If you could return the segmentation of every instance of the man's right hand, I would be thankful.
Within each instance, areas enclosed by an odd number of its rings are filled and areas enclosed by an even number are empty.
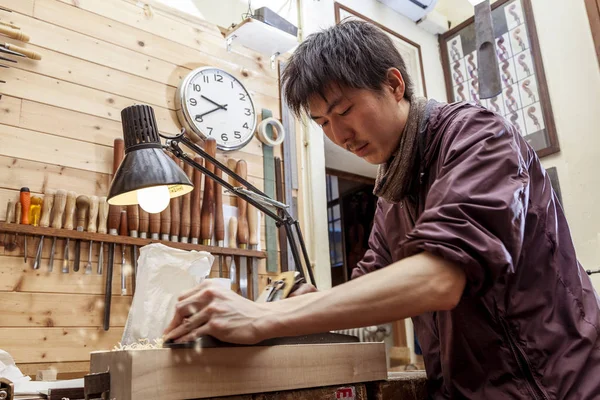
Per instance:
[[[288,295],[288,298],[314,292],[317,292],[317,288],[311,284],[303,283],[295,290]]]

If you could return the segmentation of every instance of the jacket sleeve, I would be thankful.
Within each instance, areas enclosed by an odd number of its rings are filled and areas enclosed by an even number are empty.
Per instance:
[[[373,271],[384,267],[391,264],[391,258],[387,243],[383,234],[383,223],[385,216],[381,204],[382,200],[378,200],[377,207],[374,217],[373,227],[370,234],[369,241],[369,247],[362,259],[352,271],[351,279],[359,277]]]
[[[467,280],[464,296],[482,295],[501,275],[513,272],[520,256],[523,240],[529,193],[529,177],[527,163],[523,155],[529,160],[530,149],[526,148],[517,131],[502,118],[485,110],[460,118],[448,128],[440,148],[440,165],[437,176],[427,195],[425,206],[414,227],[402,244],[401,253],[406,257],[425,251],[451,261],[464,268]]]

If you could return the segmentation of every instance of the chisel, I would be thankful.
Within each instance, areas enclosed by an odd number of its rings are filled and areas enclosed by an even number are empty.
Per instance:
[[[112,284],[114,264],[115,246],[115,242],[110,242],[108,250],[108,254],[105,285],[105,296],[103,326],[105,331],[109,330],[112,293]],[[109,205],[108,219],[107,223],[108,229],[110,235],[117,236],[120,222],[120,212],[121,210],[120,206]]]
[[[225,264],[229,271],[230,277],[233,276],[232,283],[235,287],[236,293],[239,293],[239,288],[238,281],[239,275],[237,272],[238,264],[234,256],[225,257]],[[237,235],[237,216],[232,220],[231,218],[229,221],[228,247],[237,248],[237,243],[236,239]],[[235,172],[237,164],[237,159],[229,158],[226,163],[228,169]],[[235,194],[231,193],[229,197],[229,204],[233,207],[237,207],[237,197]],[[233,177],[228,175],[228,183],[234,187],[239,185]],[[232,224],[234,224],[233,231],[232,228]],[[232,244],[232,238],[234,239]]]
[[[136,238],[140,235],[138,234],[140,221],[139,218],[139,210],[138,205],[128,205],[127,210],[129,236]],[[132,277],[132,296],[135,292],[135,286],[137,270],[137,245],[131,245],[131,261],[132,267],[131,271]]]
[[[84,231],[86,216],[88,212],[89,206],[90,201],[88,196],[84,195],[79,195],[76,200],[76,228],[77,232],[82,232]],[[78,272],[80,267],[81,240],[82,239],[76,239],[75,244],[75,251],[73,269],[74,272]]]
[[[174,197],[176,198],[171,198],[170,203],[170,210],[171,214],[170,219],[170,241],[175,242],[179,242],[179,237],[181,225],[181,197]]]
[[[15,218],[16,224],[21,224],[22,206],[20,201],[18,201],[15,205]],[[15,243],[17,243],[17,238],[18,234],[15,234]]]
[[[161,240],[166,241],[170,241],[171,215],[171,207],[170,202],[166,209],[160,213],[160,224]]]
[[[215,239],[219,247],[224,247],[224,240],[225,232],[224,227],[223,204],[223,187],[219,184],[215,182],[215,223],[214,221]],[[219,277],[223,278],[224,274],[223,267],[223,255],[218,256]],[[215,170],[215,174],[220,178],[222,177],[222,173],[221,169],[217,168]]]
[[[149,226],[149,213],[145,211],[140,207],[138,207],[139,223],[139,237],[144,239],[148,238]]]
[[[53,206],[54,200],[55,191],[51,189],[46,189],[43,201],[43,206],[39,222],[39,226],[46,228],[50,226],[50,218]],[[41,235],[40,241],[33,268],[35,269],[39,269],[41,263],[41,259],[43,250],[43,246],[45,235]]]
[[[74,228],[73,217],[74,219],[74,211],[76,206],[76,202],[77,194],[73,191],[69,191],[67,194],[66,206],[65,211],[65,220],[64,229],[71,230]],[[68,237],[65,244],[63,261],[62,270],[63,273],[69,273],[69,244],[70,240]]]
[[[191,227],[191,203],[192,193],[188,193],[183,196],[181,206],[181,221],[180,238],[180,242],[185,243],[189,242]],[[194,168],[189,163],[185,163],[184,167],[184,171],[190,180],[191,181],[193,180],[194,172]]]
[[[63,215],[65,210],[67,195],[67,190],[58,189],[54,197],[54,201],[51,227],[55,229],[61,229],[62,225]],[[54,258],[57,238],[55,235],[53,238],[51,249],[50,258],[48,266],[48,271],[51,272],[53,271]]]
[[[257,230],[258,226],[258,211],[255,207],[250,204],[247,204],[247,217],[249,232],[249,239],[248,243],[250,249],[257,250],[259,241],[258,240]],[[252,300],[257,300],[259,292],[258,287],[258,265],[256,256],[251,258],[251,259],[252,293]]]
[[[96,233],[97,231],[97,222],[99,210],[99,201],[97,196],[90,196],[89,201],[89,208],[87,232]],[[92,258],[93,244],[93,240],[90,240],[89,244],[88,253],[88,261],[85,270],[85,274],[92,274]]]
[[[242,249],[247,249],[249,232],[247,214],[247,202],[238,197],[237,201],[238,205],[238,232],[237,237],[238,247]],[[240,276],[240,290],[243,297],[248,298],[248,271],[247,260],[245,256],[240,256],[239,266]],[[235,173],[245,180],[247,179],[247,165],[245,160],[239,160],[236,166]]]
[[[30,39],[28,35],[18,30],[7,27],[0,26],[0,34],[7,36],[13,39],[25,42],[29,42]]]
[[[14,54],[22,57],[26,57],[33,60],[41,60],[42,58],[41,54],[31,50],[10,44],[11,43],[3,43],[5,44],[0,44],[0,48],[2,48]]]
[[[17,247],[16,239],[16,235],[5,233],[4,240],[4,247],[5,251],[12,251]],[[14,223],[15,210],[15,206],[12,200],[8,200],[6,218],[6,223],[9,224]]]
[[[151,239],[155,240],[159,240],[160,238],[161,218],[161,214],[159,213],[152,213],[154,214],[149,214],[149,230],[151,235]]]
[[[121,296],[127,295],[126,281],[126,277],[128,274],[128,269],[126,268],[125,249],[125,244],[121,243],[121,251],[122,255],[121,262]],[[127,210],[121,210],[120,218],[119,235],[122,236],[128,236],[128,229]]]
[[[214,212],[215,206],[214,189],[215,181],[207,175],[204,176],[204,190],[202,198],[201,221],[201,236],[202,244],[210,247],[212,239],[214,226]],[[204,144],[204,150],[214,158],[216,155],[216,140],[213,138],[208,138]],[[205,167],[209,172],[214,172],[214,165],[206,160]]]
[[[31,203],[31,197],[29,188],[23,187],[20,191],[21,214],[20,223],[24,225],[30,225],[29,218],[29,211]],[[28,250],[27,247],[27,236],[28,235],[24,234],[24,262],[27,263]]]
[[[199,242],[201,223],[201,192],[202,172],[198,170],[194,169],[193,174],[193,182],[194,188],[192,192],[191,203],[191,231],[190,229],[191,243],[194,244],[198,244]],[[203,159],[198,156],[194,158],[194,161],[200,165],[203,165]]]
[[[237,218],[232,216],[229,220],[228,227],[228,248],[237,248],[236,240],[237,232]],[[239,286],[237,280],[237,274],[235,261],[233,255],[229,258],[226,258],[226,262],[228,259],[230,260],[229,271],[229,276],[231,284],[231,289],[237,293],[239,289]]]
[[[107,196],[103,196],[99,198],[98,204],[99,214],[98,233],[103,234],[107,234],[107,222],[109,211],[109,205],[107,202]],[[103,273],[104,260],[104,242],[100,242],[97,271],[97,274],[100,275]]]

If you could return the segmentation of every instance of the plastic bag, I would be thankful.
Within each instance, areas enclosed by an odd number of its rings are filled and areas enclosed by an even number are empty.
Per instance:
[[[182,293],[197,286],[209,275],[215,257],[204,251],[188,251],[172,248],[159,243],[142,246],[138,262],[138,269],[136,279],[136,288],[121,342],[122,345],[130,345],[141,339],[147,339],[151,341],[161,338],[165,329],[174,316],[177,299]]]

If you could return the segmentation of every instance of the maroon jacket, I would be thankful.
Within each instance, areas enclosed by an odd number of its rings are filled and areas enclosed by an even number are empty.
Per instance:
[[[588,277],[578,262],[566,219],[537,156],[513,126],[503,118],[482,108],[464,103],[446,105],[429,101],[426,122],[421,125],[420,146],[415,172],[422,180],[412,195],[396,205],[379,199],[368,252],[352,273],[354,278],[425,250],[451,261],[465,269],[467,284],[463,297],[453,310],[428,313],[413,318],[416,334],[422,347],[431,397],[435,399],[600,399],[600,301]]]

